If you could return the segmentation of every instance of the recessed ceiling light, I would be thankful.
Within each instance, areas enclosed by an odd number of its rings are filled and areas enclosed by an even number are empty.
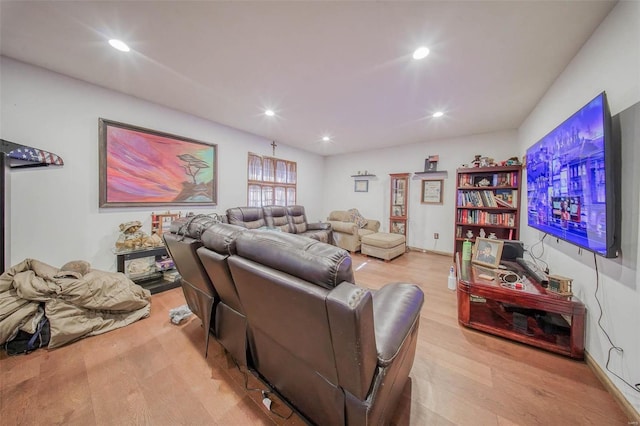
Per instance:
[[[441,111],[439,111],[434,113],[433,112],[432,117],[437,118],[441,117],[445,114]]]
[[[129,52],[130,48],[125,43],[120,40],[116,39],[111,39],[107,42],[114,48],[123,52]]]
[[[422,59],[429,55],[430,51],[427,47],[421,46],[415,50],[413,54],[413,58],[417,60]]]
[[[275,115],[275,112],[273,110],[269,109],[268,108],[265,112],[265,115],[270,116],[270,117]]]
[[[326,142],[327,142],[331,140],[332,139],[328,136],[325,136],[321,139]]]

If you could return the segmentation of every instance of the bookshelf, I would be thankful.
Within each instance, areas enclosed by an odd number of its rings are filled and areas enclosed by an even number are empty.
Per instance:
[[[462,251],[462,245],[465,240],[475,241],[475,237],[482,236],[489,238],[494,237],[500,239],[515,240],[519,239],[521,201],[520,203],[522,173],[521,166],[459,168],[456,172],[456,196],[454,242],[454,254]]]

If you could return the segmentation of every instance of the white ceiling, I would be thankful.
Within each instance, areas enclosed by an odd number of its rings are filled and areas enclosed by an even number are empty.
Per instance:
[[[48,69],[322,155],[328,155],[517,128],[612,8],[616,1],[489,1],[289,2],[83,1],[0,1],[0,48],[3,55]],[[108,38],[121,38],[133,49],[125,55],[106,44]],[[410,55],[419,44],[428,46],[432,53],[423,61],[414,61]],[[275,118],[263,115],[265,107],[276,110]],[[430,115],[440,109],[446,116],[436,120]],[[325,133],[334,139],[329,143],[320,141]]]

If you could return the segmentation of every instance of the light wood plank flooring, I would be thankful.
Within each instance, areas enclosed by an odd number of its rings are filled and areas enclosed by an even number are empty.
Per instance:
[[[261,392],[245,388],[265,388],[258,380],[239,371],[215,340],[211,339],[208,359],[204,358],[204,332],[199,319],[193,316],[178,325],[170,324],[168,311],[185,303],[180,288],[152,296],[152,316],[124,328],[99,336],[89,338],[55,350],[40,349],[28,355],[9,357],[2,351],[0,358],[0,425],[271,425],[275,424],[300,425],[305,423],[295,414],[284,420],[263,408]],[[627,425],[628,419],[585,363],[464,328],[458,324],[455,292],[447,290],[447,276],[451,260],[448,256],[410,252],[388,263],[358,255],[352,257],[358,285],[378,288],[389,282],[417,283],[425,291],[425,303],[422,311],[416,359],[406,388],[393,419],[393,425]],[[276,400],[273,409],[284,416],[291,412],[287,406]]]

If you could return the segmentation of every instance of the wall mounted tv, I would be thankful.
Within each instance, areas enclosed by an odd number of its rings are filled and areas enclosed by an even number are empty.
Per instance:
[[[612,121],[605,93],[602,92],[526,151],[528,222],[529,226],[605,257],[617,257],[619,246],[620,201],[619,197],[620,155],[619,136],[612,133]]]

